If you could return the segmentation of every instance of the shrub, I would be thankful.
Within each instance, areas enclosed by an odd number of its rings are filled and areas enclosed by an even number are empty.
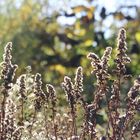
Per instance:
[[[126,32],[123,28],[119,31],[116,57],[114,61],[115,68],[110,69],[109,64],[111,57],[112,47],[107,47],[102,57],[100,58],[95,53],[89,53],[87,58],[91,60],[91,64],[93,68],[92,74],[95,74],[97,82],[92,103],[87,103],[83,95],[83,68],[78,66],[74,80],[67,76],[64,77],[64,81],[61,84],[66,96],[69,107],[63,107],[66,108],[62,111],[58,105],[58,96],[53,86],[49,84],[46,85],[46,90],[42,89],[42,84],[41,74],[38,73],[34,75],[30,72],[32,68],[28,67],[26,73],[19,76],[20,77],[15,78],[15,74],[18,67],[16,64],[12,64],[12,57],[11,53],[12,49],[12,43],[10,42],[6,45],[3,56],[3,61],[1,64],[0,87],[0,140],[39,140],[37,139],[46,140],[91,140],[118,140],[129,139],[133,140],[137,137],[140,130],[140,121],[136,117],[140,110],[140,76],[135,80],[133,85],[127,94],[125,100],[121,99],[123,84],[124,80],[128,80],[132,77],[126,74],[126,64],[132,62],[126,53],[127,49],[125,40],[126,38]],[[101,126],[97,121],[100,113],[104,110],[105,111],[106,121]],[[78,118],[82,118],[83,119],[77,122]],[[78,107],[82,113],[78,113]],[[101,105],[104,100],[105,106]],[[122,106],[124,101],[126,105]]]

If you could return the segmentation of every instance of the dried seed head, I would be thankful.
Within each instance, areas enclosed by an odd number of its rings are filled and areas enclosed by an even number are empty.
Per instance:
[[[117,42],[118,40],[117,49],[118,53],[117,54],[117,59],[116,57],[115,62],[117,66],[117,67],[116,71],[117,75],[124,75],[126,71],[125,64],[130,63],[131,61],[131,59],[127,56],[126,52],[127,50],[126,41],[125,43],[126,36],[126,32],[124,28],[120,29],[118,36]]]
[[[3,118],[1,123],[3,124],[2,127],[6,128],[2,130],[5,131],[2,133],[5,133],[5,138],[3,139],[11,139],[11,135],[9,134],[12,134],[15,130],[17,128],[15,115],[16,111],[17,111],[16,106],[13,101],[9,98],[9,99],[6,100],[5,105],[5,117]],[[12,137],[13,139],[13,136]]]
[[[140,76],[134,81],[134,85],[133,86],[128,93],[128,97],[130,100],[130,98],[134,100],[139,94],[140,88]]]
[[[72,82],[71,83],[71,78],[70,78],[66,76],[64,78],[64,82],[62,83],[62,87],[64,90],[67,97],[67,99],[69,103],[71,109],[71,113],[72,111],[74,113],[76,109],[75,107],[76,103],[76,95],[74,90],[74,86]]]
[[[100,62],[100,58],[94,53],[89,53],[87,56],[87,58],[92,60],[95,61]]]
[[[12,49],[12,43],[10,42],[8,43],[7,44],[4,50],[3,58],[3,62],[1,64],[2,68],[1,73],[1,77],[4,81],[5,83],[4,85],[6,89],[9,89],[10,87],[10,83],[12,83],[15,75],[15,72],[18,66],[14,64],[14,66],[11,61],[12,57],[11,53]]]
[[[21,139],[22,131],[24,128],[25,127],[20,126],[16,128],[12,135],[12,139],[15,140],[20,140]]]
[[[53,104],[56,104],[57,101],[56,92],[54,88],[51,84],[48,84],[46,85],[48,94],[49,94],[49,98]]]
[[[62,84],[63,89],[64,89],[66,94],[70,94],[68,93],[71,92],[73,89],[73,83],[71,82],[71,78],[70,78],[67,76],[64,77],[64,82]]]
[[[106,50],[105,50],[103,55],[101,59],[103,67],[102,65],[102,67],[105,69],[109,68],[108,67],[108,63],[112,50],[112,48],[111,47],[107,47]]]
[[[20,87],[19,93],[21,98],[26,99],[27,98],[25,94],[26,92],[25,78],[25,75],[22,75],[20,78],[20,83],[19,87]]]
[[[43,103],[44,103],[44,102],[46,98],[46,96],[42,89],[42,85],[41,74],[37,73],[35,76],[34,87],[35,101],[34,100],[35,105],[34,103],[35,107],[35,109],[38,111],[40,111]]]
[[[131,130],[132,137],[137,136],[137,135],[140,131],[140,121],[136,122],[133,126],[132,131]]]
[[[83,71],[82,67],[78,67],[77,71],[76,72],[75,80],[74,89],[77,95],[79,96],[79,93],[80,95],[83,90],[83,74],[82,69]]]

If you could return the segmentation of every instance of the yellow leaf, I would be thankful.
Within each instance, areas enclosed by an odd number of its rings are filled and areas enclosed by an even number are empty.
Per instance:
[[[78,28],[78,31],[81,27],[80,22],[76,22],[75,25],[75,29],[77,30]]]
[[[135,35],[136,40],[139,42],[140,42],[140,32],[137,32]]]
[[[118,20],[123,20],[124,18],[124,17],[123,13],[119,12],[117,13],[115,13],[114,17]]]
[[[81,5],[81,6],[74,7],[73,10],[74,13],[78,13],[82,11],[86,11],[87,9],[87,7]]]
[[[57,23],[53,22],[49,24],[48,24],[46,28],[46,31],[50,33],[55,34],[59,28],[59,25]]]
[[[72,38],[73,36],[73,34],[72,33],[68,33],[67,36],[68,38]]]
[[[85,46],[91,46],[93,44],[93,40],[86,40],[84,43]]]
[[[63,75],[67,72],[66,71],[65,67],[61,66],[63,65],[57,64],[55,65],[50,68],[53,70],[59,71],[58,72]]]
[[[81,29],[79,33],[79,36],[84,36],[86,32],[86,30],[85,29]]]
[[[92,6],[88,9],[92,12],[94,12],[95,9],[96,8]]]
[[[88,19],[92,19],[93,15],[93,12],[89,11],[87,13]]]
[[[88,8],[87,15],[89,19],[92,19],[93,17],[93,13],[95,9],[92,5],[91,7]]]

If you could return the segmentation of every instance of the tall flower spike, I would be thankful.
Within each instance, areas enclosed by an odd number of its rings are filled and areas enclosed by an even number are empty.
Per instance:
[[[71,105],[75,104],[75,96],[73,88],[74,86],[72,82],[71,83],[71,78],[70,78],[67,76],[64,77],[64,82],[62,83],[62,87],[64,90],[68,99],[70,105],[73,106]]]
[[[49,95],[49,97],[52,107],[51,106],[52,111],[52,115],[53,119],[53,121],[56,114],[57,110],[56,111],[57,99],[56,92],[54,88],[51,84],[47,84],[46,87],[47,87],[47,91]]]
[[[21,98],[22,98],[26,99],[26,95],[25,94],[26,90],[25,83],[25,76],[23,74],[20,78],[20,86],[19,84],[20,88],[19,93]]]
[[[111,47],[107,47],[105,51],[104,50],[104,54],[101,59],[95,54],[93,53],[89,53],[87,57],[89,58],[87,59],[91,59],[92,62],[91,63],[92,67],[94,68],[92,73],[96,73],[95,74],[97,78],[97,84],[100,85],[107,81],[109,75],[108,72],[108,68],[109,64],[108,63],[112,50],[112,49]]]
[[[41,74],[37,73],[35,76],[35,81],[34,85],[35,83],[34,87],[35,101],[34,100],[35,104],[35,109],[38,111],[40,111],[41,108],[43,103],[44,102],[46,97],[42,89],[42,83],[41,78]]]
[[[49,97],[51,100],[52,105],[55,106],[56,106],[57,97],[56,96],[56,92],[54,88],[51,84],[47,84],[46,87],[47,87],[47,91],[49,95]]]
[[[96,76],[97,80],[97,87],[96,89],[93,103],[89,106],[88,110],[88,114],[89,118],[88,118],[90,123],[89,126],[89,130],[91,130],[92,131],[91,136],[93,138],[97,137],[96,136],[96,117],[95,117],[97,113],[97,112],[100,108],[100,103],[99,103],[107,93],[108,91],[108,84],[107,82],[109,78],[108,69],[109,64],[108,63],[112,50],[112,48],[111,47],[107,47],[101,59],[95,54],[93,53],[89,53],[88,58],[89,59],[91,59],[91,64],[93,68],[93,72]]]
[[[49,97],[51,104],[52,115],[53,127],[53,131],[54,129],[53,134],[54,135],[56,140],[57,140],[57,134],[58,130],[57,129],[58,127],[55,121],[57,109],[56,110],[57,101],[56,92],[54,88],[51,84],[47,84],[46,87],[47,87],[47,91],[49,95]]]
[[[119,32],[118,38],[117,41],[118,41],[117,48],[118,53],[117,54],[117,58],[115,60],[117,66],[117,70],[116,71],[118,75],[125,74],[126,70],[125,65],[126,64],[131,62],[130,58],[128,57],[126,53],[127,49],[126,42],[125,43],[126,36],[126,32],[124,28],[121,28]]]
[[[67,76],[64,77],[64,82],[62,83],[62,87],[63,87],[66,93],[66,94],[71,92],[73,89],[73,83],[71,82],[71,78],[70,78]]]
[[[113,134],[112,138],[116,139],[123,135],[124,128],[123,127],[121,131],[120,128],[120,127],[118,122],[122,122],[120,120],[120,115],[119,110],[121,103],[120,97],[121,91],[121,82],[122,77],[126,77],[126,69],[125,65],[131,61],[129,57],[128,57],[126,53],[127,49],[126,42],[126,32],[124,28],[121,28],[118,35],[117,42],[118,42],[117,47],[117,52],[116,59],[114,60],[116,64],[116,69],[114,71],[116,75],[117,78],[116,79],[113,83],[112,85],[112,89],[111,91],[112,95],[109,102],[110,116],[110,123],[113,129]],[[124,124],[126,125],[128,122],[127,120]],[[123,119],[122,117],[121,120]]]
[[[109,61],[112,50],[112,48],[111,47],[107,47],[106,50],[105,50],[103,55],[101,59],[102,69],[102,82],[104,79],[104,81],[108,80],[109,77],[108,70],[109,65],[108,62]]]
[[[18,66],[14,64],[14,66],[11,61],[12,59],[11,50],[12,52],[12,42],[8,42],[10,43],[7,43],[6,48],[5,46],[3,57],[2,68],[1,73],[1,77],[4,81],[5,82],[4,86],[8,89],[9,87],[10,89],[9,84],[12,83],[13,80],[15,75],[15,72]]]

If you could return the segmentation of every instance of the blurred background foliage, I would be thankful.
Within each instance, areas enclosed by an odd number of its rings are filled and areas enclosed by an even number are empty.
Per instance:
[[[107,46],[111,46],[115,48],[117,43],[116,40],[117,34],[120,27],[124,27],[127,31],[128,54],[132,59],[132,63],[127,68],[127,73],[131,73],[134,78],[140,74],[140,5],[139,0],[120,0],[122,1],[114,0],[45,0],[0,0],[0,61],[2,61],[3,48],[8,41],[13,41],[13,55],[14,63],[19,64],[18,74],[21,74],[25,72],[25,66],[31,65],[33,73],[38,72],[42,74],[45,83],[52,83],[57,88],[63,80],[64,75],[68,75],[74,78],[74,73],[77,67],[81,65],[84,69],[84,77],[85,75],[84,83],[85,95],[89,102],[95,87],[94,83],[95,79],[90,73],[92,69],[89,62],[85,56],[90,52],[96,52],[100,57]],[[125,93],[130,87],[131,83],[126,83],[123,89]],[[112,55],[114,58],[116,52],[115,50]],[[113,68],[113,61],[111,61],[111,65]]]

